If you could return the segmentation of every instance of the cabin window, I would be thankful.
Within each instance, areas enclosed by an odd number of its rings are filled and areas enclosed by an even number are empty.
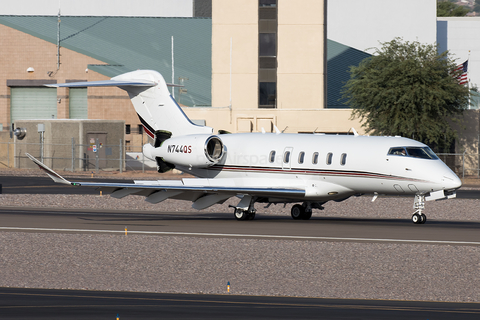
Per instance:
[[[426,147],[406,147],[407,152],[408,156],[417,158],[428,159],[438,159],[438,158],[435,154],[430,148]]]
[[[305,152],[300,152],[298,160],[299,164],[303,164],[304,160]]]
[[[290,151],[286,151],[284,155],[284,163],[289,163],[290,159]]]
[[[327,165],[331,165],[333,156],[333,153],[328,153],[326,159],[326,163]]]
[[[271,162],[272,164],[275,160],[276,151],[271,151],[269,157],[270,164]]]
[[[348,154],[344,153],[341,155],[341,159],[340,163],[342,166],[346,164],[346,161],[347,155]]]
[[[405,148],[401,147],[394,147],[396,148],[391,148],[388,153],[390,155],[395,155],[406,156],[406,152]]]
[[[434,160],[439,159],[438,158],[434,152],[428,147],[394,147],[389,149],[388,155],[395,155],[411,157],[425,159],[432,159]]]
[[[317,164],[318,163],[318,159],[319,155],[318,152],[316,152],[313,154],[312,161],[313,164]]]

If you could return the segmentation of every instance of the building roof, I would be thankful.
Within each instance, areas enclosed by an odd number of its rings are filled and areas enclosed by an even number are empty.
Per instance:
[[[139,69],[151,69],[159,71],[165,78],[167,82],[172,82],[172,35],[174,40],[174,65],[175,83],[180,83],[179,77],[184,78],[185,89],[181,94],[178,87],[174,96],[179,103],[189,106],[198,106],[211,105],[211,44],[212,24],[210,18],[158,18],[136,17],[83,17],[62,16],[60,26],[60,46],[105,62],[107,65],[90,65],[89,69],[109,77]],[[58,18],[54,16],[0,16],[0,23],[52,43],[57,44],[57,24]]]
[[[342,98],[342,93],[343,87],[350,78],[350,74],[349,72],[350,66],[358,66],[361,61],[366,58],[371,56],[371,55],[362,51],[355,49],[332,40],[327,40],[327,108],[347,108],[349,107],[345,104],[346,100]]]
[[[180,94],[179,88],[176,89],[175,98],[179,103],[189,106],[211,106],[211,48],[212,20],[208,18],[102,17],[83,17],[61,16],[60,33],[61,46],[105,62],[105,65],[89,65],[89,69],[109,77],[140,69],[151,69],[159,71],[168,83],[172,81],[171,37],[174,36],[174,49],[175,83],[180,83],[179,77],[187,79],[184,83],[187,92]],[[350,77],[349,66],[356,65],[370,54],[361,51],[331,40],[327,40],[327,108],[346,108],[341,92],[342,88]],[[0,16],[0,23],[52,43],[57,44],[57,16]]]

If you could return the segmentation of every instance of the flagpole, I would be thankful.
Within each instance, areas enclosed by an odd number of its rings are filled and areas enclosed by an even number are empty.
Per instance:
[[[468,67],[467,70],[467,76],[466,74],[467,78],[467,89],[468,87],[470,91],[469,71],[470,67]],[[471,109],[471,97],[469,92],[468,99],[468,109]],[[469,59],[471,50],[469,50],[468,53],[467,60],[468,65],[469,63]]]

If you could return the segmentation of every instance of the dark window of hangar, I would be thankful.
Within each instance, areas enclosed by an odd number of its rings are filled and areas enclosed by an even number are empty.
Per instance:
[[[260,82],[259,85],[259,107],[262,108],[275,108],[276,104],[276,82]]]

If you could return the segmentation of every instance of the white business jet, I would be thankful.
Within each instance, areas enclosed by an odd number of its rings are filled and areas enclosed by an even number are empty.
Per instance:
[[[234,209],[234,215],[237,220],[251,220],[255,215],[254,203],[295,203],[290,211],[293,219],[310,219],[313,209],[322,209],[327,200],[342,201],[352,196],[371,194],[374,201],[378,195],[411,195],[415,197],[412,221],[417,224],[425,223],[425,201],[456,197],[455,191],[462,185],[460,180],[424,143],[401,137],[365,136],[358,135],[288,134],[279,132],[267,133],[214,134],[212,128],[193,124],[188,118],[170,94],[164,79],[157,71],[140,70],[120,75],[106,81],[72,83],[52,85],[58,87],[115,86],[127,91],[146,132],[154,141],[143,146],[144,156],[156,161],[159,172],[165,172],[174,168],[198,177],[178,180],[136,181],[129,184],[77,182],[69,182],[29,154],[28,156],[56,182],[77,186],[96,187],[116,198],[132,195],[146,196],[146,201],[155,204],[169,198],[193,201],[192,207],[199,210],[221,203],[234,196],[240,198]]]

